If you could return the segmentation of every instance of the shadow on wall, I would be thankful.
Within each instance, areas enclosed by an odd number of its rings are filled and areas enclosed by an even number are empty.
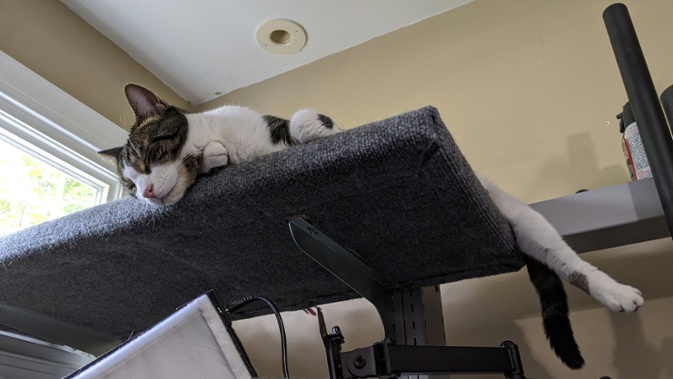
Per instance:
[[[612,314],[610,320],[616,339],[616,345],[614,355],[614,362],[619,378],[660,378],[673,376],[673,338],[663,338],[661,348],[650,342],[646,337],[642,319],[638,317],[622,317],[618,314]],[[635,366],[633,362],[639,362]]]
[[[537,193],[556,193],[559,197],[573,194],[579,190],[584,189],[590,190],[618,184],[630,181],[630,179],[626,165],[613,165],[600,170],[595,146],[589,132],[583,132],[569,136],[566,141],[566,154],[558,158],[545,163],[540,171],[534,177],[535,186],[530,189],[536,193],[526,194],[526,198],[538,199]],[[617,137],[614,143],[618,143]],[[577,186],[575,189],[569,186]]]

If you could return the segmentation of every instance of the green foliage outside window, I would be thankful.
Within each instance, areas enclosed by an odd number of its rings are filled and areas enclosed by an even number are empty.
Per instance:
[[[96,195],[96,189],[83,183],[54,167],[18,149],[4,141],[0,140],[0,235],[5,235],[14,231],[49,220],[57,218],[95,205]]]

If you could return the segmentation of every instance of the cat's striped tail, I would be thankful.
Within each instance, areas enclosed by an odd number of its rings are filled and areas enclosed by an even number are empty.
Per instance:
[[[560,277],[546,265],[526,255],[526,260],[529,276],[538,294],[540,299],[544,331],[554,352],[570,369],[580,369],[585,363],[574,337],[570,321],[568,315],[569,311],[566,294]]]

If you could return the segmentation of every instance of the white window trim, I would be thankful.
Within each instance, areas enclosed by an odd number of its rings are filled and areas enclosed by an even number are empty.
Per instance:
[[[114,164],[103,159],[98,155],[97,151],[124,144],[128,136],[126,131],[18,62],[0,50],[0,118],[4,119],[3,127],[27,142],[109,186],[104,201],[109,201],[121,197],[122,191]]]

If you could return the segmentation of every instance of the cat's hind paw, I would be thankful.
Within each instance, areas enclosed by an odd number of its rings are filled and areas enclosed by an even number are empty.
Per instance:
[[[639,309],[643,305],[644,300],[640,291],[633,287],[621,284],[617,282],[606,274],[597,270],[590,274],[588,281],[588,291],[590,295],[613,311],[618,312],[633,312]]]
[[[302,143],[307,142],[341,132],[341,130],[329,117],[307,109],[303,109],[296,112],[291,118],[289,122],[291,135]]]

